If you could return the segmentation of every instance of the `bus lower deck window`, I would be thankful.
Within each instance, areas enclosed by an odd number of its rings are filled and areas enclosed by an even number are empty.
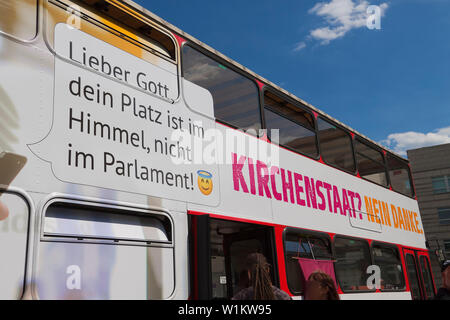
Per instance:
[[[317,261],[320,261],[320,267],[327,269],[324,264],[329,263],[329,266],[332,266],[333,262],[330,240],[324,235],[311,235],[299,230],[295,230],[286,233],[284,245],[286,254],[286,271],[288,286],[291,292],[296,295],[303,294],[305,282],[310,271],[314,270],[319,266]],[[328,270],[320,269],[325,272]],[[332,276],[334,279],[334,274]]]
[[[369,291],[367,280],[369,276],[367,273],[367,269],[371,264],[372,266],[369,244],[364,240],[336,237],[334,242],[336,258],[336,262],[335,264],[337,279],[341,288],[344,292],[359,291]]]
[[[151,243],[171,243],[171,238],[172,234],[170,221],[167,217],[158,215],[144,214],[137,214],[133,211],[129,211],[61,202],[52,204],[48,207],[45,215],[44,232],[44,236],[48,239],[60,237],[76,239],[90,239],[124,241],[133,242],[144,245]]]
[[[380,285],[382,290],[405,290],[405,283],[400,256],[397,248],[381,244],[374,244],[372,248],[374,261],[374,264],[380,267],[381,274]]]

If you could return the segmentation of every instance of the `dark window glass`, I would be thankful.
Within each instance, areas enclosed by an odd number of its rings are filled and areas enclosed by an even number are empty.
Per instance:
[[[401,264],[401,260],[397,248],[377,244],[373,246],[373,250],[374,264],[380,267],[381,273],[381,290],[403,290],[405,287],[405,283]]]
[[[410,172],[409,167],[407,163],[393,156],[388,153],[387,156],[387,165],[392,188],[395,190],[408,196],[412,196],[413,195],[410,178]]]
[[[410,254],[406,254],[406,260],[408,276],[412,298],[415,300],[419,300],[421,297],[419,284],[418,275],[416,269],[416,265],[415,258]]]
[[[288,285],[291,292],[297,294],[302,293],[305,279],[299,264],[298,258],[314,259],[321,260],[331,260],[332,257],[330,241],[325,237],[313,236],[304,234],[292,233],[288,233],[285,240],[286,262],[286,269]]]
[[[432,180],[432,184],[433,192],[434,194],[438,194],[450,192],[450,176],[441,176],[439,177],[433,177]]]
[[[388,186],[386,169],[385,168],[383,156],[381,152],[373,148],[358,140],[355,140],[355,148],[357,165],[359,173],[363,178],[384,186]]]
[[[445,256],[448,258],[450,258],[450,240],[444,240],[444,244]]]
[[[318,120],[318,133],[322,156],[324,161],[347,171],[354,171],[355,167],[352,149],[352,143],[350,135],[345,131],[320,118]]]
[[[294,150],[314,157],[318,155],[313,115],[302,109],[282,99],[271,93],[266,91],[264,99],[265,109],[264,108],[266,125],[269,135],[274,143],[275,141],[275,133],[271,130],[278,130],[279,144]]]
[[[230,299],[241,290],[248,287],[250,284],[245,263],[249,255],[253,253],[260,253],[265,256],[270,266],[270,274],[272,283],[276,284],[275,280],[274,263],[272,251],[272,233],[270,227],[246,223],[217,219],[210,219],[210,249],[211,269],[212,299]]]
[[[439,223],[443,225],[449,225],[450,223],[450,208],[438,208],[438,211]]]
[[[183,56],[183,63],[182,65],[184,78],[210,91],[213,97],[215,117],[219,120],[238,128],[245,129],[253,129],[257,130],[261,128],[258,89],[254,82],[194,49],[185,45],[182,50]]]
[[[335,266],[337,279],[343,291],[355,291],[368,290],[367,281],[370,274],[367,274],[367,269],[371,264],[370,251],[368,243],[364,240],[360,240],[341,238],[335,238],[335,246],[336,262]]]
[[[430,270],[428,260],[425,256],[421,256],[420,259],[421,270],[422,276],[424,283],[425,290],[427,298],[428,299],[432,299],[434,296],[434,290],[431,273]]]

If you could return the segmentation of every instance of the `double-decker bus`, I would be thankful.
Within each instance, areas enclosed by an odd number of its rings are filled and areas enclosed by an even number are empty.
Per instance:
[[[268,259],[273,283],[297,300],[304,296],[305,280],[312,271],[320,268],[335,280],[341,299],[427,299],[433,297],[435,290],[424,233],[408,161],[221,54],[131,1],[105,0],[0,0],[0,212],[0,299],[231,299],[243,285],[244,260],[249,253],[260,252]]]

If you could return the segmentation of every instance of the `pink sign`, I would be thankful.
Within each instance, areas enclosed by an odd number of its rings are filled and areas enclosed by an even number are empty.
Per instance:
[[[318,260],[303,258],[298,258],[298,261],[303,273],[305,282],[309,277],[312,272],[319,270],[327,274],[334,280],[335,284],[336,284],[335,274],[334,269],[334,265],[332,260]]]

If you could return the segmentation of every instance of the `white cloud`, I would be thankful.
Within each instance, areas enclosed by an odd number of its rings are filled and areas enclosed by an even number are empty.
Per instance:
[[[306,43],[302,41],[302,42],[297,43],[294,48],[293,50],[296,51],[294,52],[300,51],[306,47]]]
[[[317,40],[323,45],[329,44],[333,40],[340,38],[347,34],[350,30],[365,27],[367,24],[367,17],[368,19],[367,9],[371,4],[365,0],[332,0],[329,2],[320,2],[308,11],[308,13],[319,16],[325,20],[326,25],[322,27],[311,30],[308,37],[309,40]],[[388,7],[387,3],[378,4],[382,16],[384,15]],[[298,51],[307,46],[305,42],[299,42],[304,44],[299,50],[297,45],[293,51]]]
[[[407,132],[399,133],[395,133],[388,135],[387,139],[380,142],[380,143],[385,145],[401,155],[406,155],[407,150],[430,146],[448,143],[450,143],[450,125],[449,127],[441,128],[428,133],[424,133],[411,131]]]

